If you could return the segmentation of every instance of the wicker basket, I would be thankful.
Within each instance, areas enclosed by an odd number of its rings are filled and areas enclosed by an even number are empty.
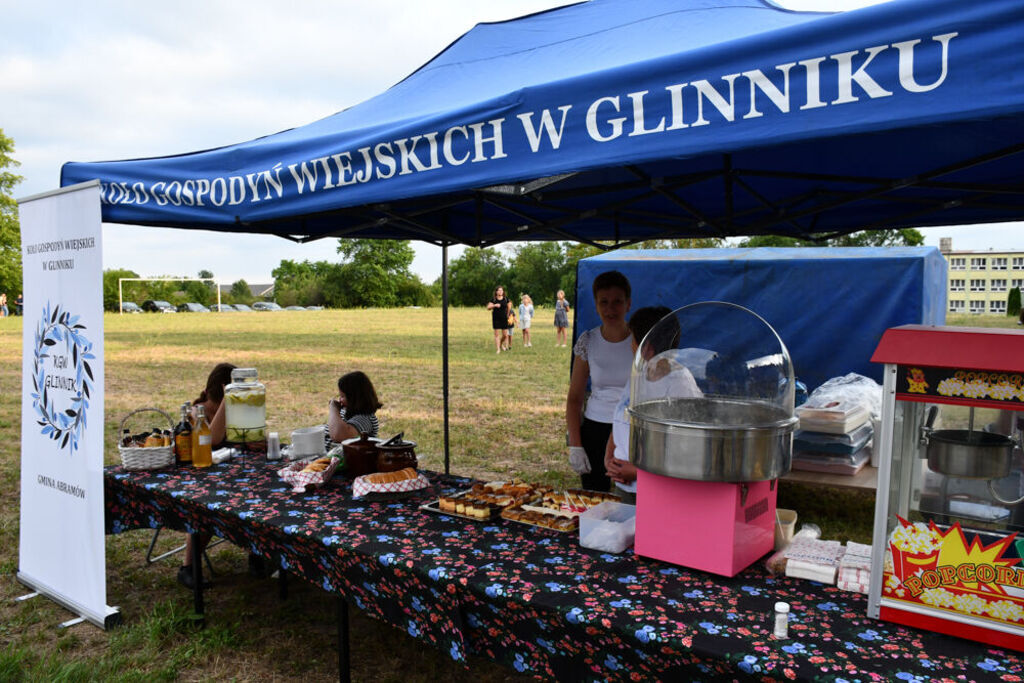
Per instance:
[[[128,446],[118,445],[122,463],[122,467],[126,470],[144,470],[159,469],[171,466],[175,461],[173,445],[152,447]],[[141,408],[130,413],[122,419],[118,435],[122,434],[127,420],[134,415],[144,412],[156,412],[163,416],[167,421],[173,432],[174,424],[170,417],[163,411],[156,408]]]

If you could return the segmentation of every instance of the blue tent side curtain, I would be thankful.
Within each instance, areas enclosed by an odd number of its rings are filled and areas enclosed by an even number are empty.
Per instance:
[[[478,25],[404,80],[372,99],[311,124],[235,145],[172,157],[64,164],[61,185],[100,178],[104,220],[109,222],[273,234],[301,241],[337,236],[485,245],[520,240],[635,241],[659,238],[775,234],[818,237],[860,230],[1020,220],[1024,211],[1024,53],[1017,47],[1024,30],[1024,5],[1016,0],[899,0],[840,14],[789,12],[761,0],[592,0],[506,22]]]

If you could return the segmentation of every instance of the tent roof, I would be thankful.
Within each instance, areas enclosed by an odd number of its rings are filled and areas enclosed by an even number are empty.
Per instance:
[[[404,80],[372,99],[314,123],[235,145],[171,157],[63,165],[61,185],[99,178],[103,184],[103,218],[109,222],[276,234],[302,240],[331,236],[418,239],[441,243],[489,244],[509,240],[627,240],[778,233],[805,236],[869,229],[1003,221],[1024,218],[1024,53],[1017,44],[1024,33],[1024,5],[1017,0],[901,0],[840,14],[791,12],[759,0],[592,0],[504,22],[478,25]]]

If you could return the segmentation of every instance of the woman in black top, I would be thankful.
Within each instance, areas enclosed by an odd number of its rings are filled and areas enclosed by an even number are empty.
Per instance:
[[[492,326],[494,333],[494,337],[496,348],[496,353],[500,354],[505,347],[505,332],[508,327],[508,315],[511,308],[511,302],[505,295],[503,286],[496,287],[492,300],[487,303],[487,308],[492,312]]]

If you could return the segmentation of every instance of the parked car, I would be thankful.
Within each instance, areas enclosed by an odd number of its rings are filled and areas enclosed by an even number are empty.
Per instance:
[[[243,304],[234,304],[234,310],[241,312],[251,312],[253,309],[248,306],[249,305]]]
[[[279,311],[284,310],[277,303],[273,302],[258,301],[252,304],[252,309],[258,311]]]
[[[221,304],[215,304],[211,306],[211,311],[228,312],[234,312],[237,310],[234,306],[230,304],[223,303]]]
[[[134,302],[128,301],[121,301],[121,313],[141,313],[142,309],[139,305]]]
[[[307,310],[304,307],[296,305],[286,306],[285,310],[292,311],[303,311]]]
[[[188,303],[183,303],[178,306],[178,312],[210,312],[210,309],[201,304],[193,302],[186,302]]]
[[[307,305],[306,310],[313,311],[320,311],[324,310],[324,307],[319,305],[314,305],[312,306],[308,306]]]
[[[146,300],[142,305],[142,309],[149,312],[173,313],[177,312],[174,306],[167,301],[159,300]]]

